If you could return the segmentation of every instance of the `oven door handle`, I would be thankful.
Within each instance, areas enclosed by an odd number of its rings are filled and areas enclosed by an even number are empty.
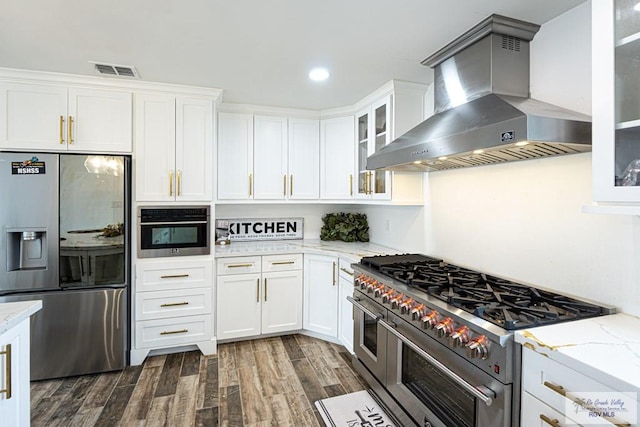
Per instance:
[[[375,314],[371,311],[358,302],[359,300],[360,299],[355,299],[351,296],[347,296],[346,299],[358,309],[369,316],[377,321],[381,320],[384,316],[381,314]]]
[[[433,365],[448,377],[477,398],[483,401],[488,407],[492,404],[495,397],[495,393],[483,385],[482,389],[492,394],[492,396],[489,396],[481,391],[476,387],[470,384],[454,372],[448,368],[432,356],[423,350],[417,345],[408,339],[399,332],[391,325],[382,319],[378,324],[386,329],[404,343]]]

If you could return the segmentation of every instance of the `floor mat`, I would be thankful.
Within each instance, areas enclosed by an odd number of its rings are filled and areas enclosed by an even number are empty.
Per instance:
[[[375,395],[368,390],[365,390],[321,400],[314,402],[327,427],[366,427],[383,426],[396,427],[397,425],[385,411]]]

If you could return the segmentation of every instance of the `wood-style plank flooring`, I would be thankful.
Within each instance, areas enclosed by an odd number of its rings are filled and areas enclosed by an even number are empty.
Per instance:
[[[316,400],[361,390],[366,387],[365,383],[352,368],[350,356],[344,347],[302,335],[286,336],[223,344],[219,345],[217,355],[205,356],[198,351],[148,357],[142,366],[129,367],[122,371],[52,380],[31,382],[31,418],[33,427],[46,426],[219,426],[323,426],[322,421],[314,405]]]

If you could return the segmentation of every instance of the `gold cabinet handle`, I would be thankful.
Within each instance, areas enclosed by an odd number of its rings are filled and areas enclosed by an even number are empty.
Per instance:
[[[563,386],[554,384],[544,380],[543,385],[555,392],[568,399],[577,405],[592,412],[593,408],[586,405],[584,401],[581,399],[567,396],[567,391]],[[624,426],[630,426],[631,424],[627,422],[618,420],[612,417],[608,417],[603,415],[602,418],[614,425],[619,427]]]
[[[355,275],[354,274],[354,273],[342,267],[340,267],[340,270],[351,276]]]
[[[290,175],[290,182],[289,191],[291,197],[293,194],[293,175]]]
[[[165,303],[160,305],[160,307],[165,307],[180,306],[187,305],[190,303],[185,301],[184,302],[172,303]]]
[[[260,280],[258,277],[257,281],[256,292],[256,302],[258,303],[260,302],[259,297]]]
[[[179,274],[175,275],[164,275],[160,276],[161,279],[176,278],[184,278],[189,277],[189,274]]]
[[[60,144],[64,144],[64,136],[63,132],[64,126],[64,118],[63,116],[59,116],[59,140]]]
[[[169,173],[169,190],[170,196],[173,196],[173,170],[170,170]]]
[[[167,335],[184,333],[188,332],[188,329],[180,329],[182,330],[168,331],[163,331],[159,334],[162,335]]]
[[[563,386],[554,384],[550,382],[546,381],[544,381],[543,385],[550,389],[559,394],[566,397],[566,392]]]
[[[349,176],[349,180],[350,196],[353,196],[353,174],[350,174]]]
[[[12,355],[12,351],[11,344],[7,344],[4,351],[0,352],[0,355],[5,355],[5,380],[6,384],[4,389],[0,390],[0,393],[5,393],[8,401],[12,396],[12,382],[11,373]]]
[[[287,178],[286,174],[284,175],[283,176],[283,196],[285,196],[286,198],[287,192]]]
[[[253,175],[251,174],[249,174],[249,196],[252,196],[253,178]]]
[[[267,302],[267,278],[265,278],[264,281],[264,301]]]
[[[553,427],[561,427],[559,421],[556,419],[551,419],[545,415],[544,414],[540,414],[540,419],[543,421],[547,424]]]
[[[73,138],[72,134],[73,128],[73,120],[72,116],[69,116],[68,119],[68,140],[69,144],[73,144]]]
[[[251,267],[254,265],[251,263],[247,263],[245,264],[232,264],[225,266],[228,268],[238,268],[247,267]]]
[[[275,261],[277,262],[272,262],[271,265],[284,265],[295,264],[295,261]]]
[[[336,284],[336,262],[333,262],[333,286],[337,285]]]
[[[181,196],[182,191],[181,190],[181,170],[177,170],[177,196]]]

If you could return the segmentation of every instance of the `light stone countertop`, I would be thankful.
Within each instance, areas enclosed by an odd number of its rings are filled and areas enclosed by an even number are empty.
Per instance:
[[[42,301],[36,300],[31,301],[12,302],[4,303],[0,303],[0,335],[11,329],[30,316],[38,311],[42,308]]]
[[[227,245],[216,245],[214,251],[214,258],[242,256],[269,255],[292,253],[307,253],[331,255],[337,256],[348,259],[352,262],[358,262],[362,257],[367,256],[394,254],[402,253],[403,251],[368,242],[351,242],[312,240],[281,240],[274,241],[233,242]]]
[[[515,341],[570,368],[621,392],[635,392],[640,400],[640,318],[622,313],[517,331],[515,335]]]

